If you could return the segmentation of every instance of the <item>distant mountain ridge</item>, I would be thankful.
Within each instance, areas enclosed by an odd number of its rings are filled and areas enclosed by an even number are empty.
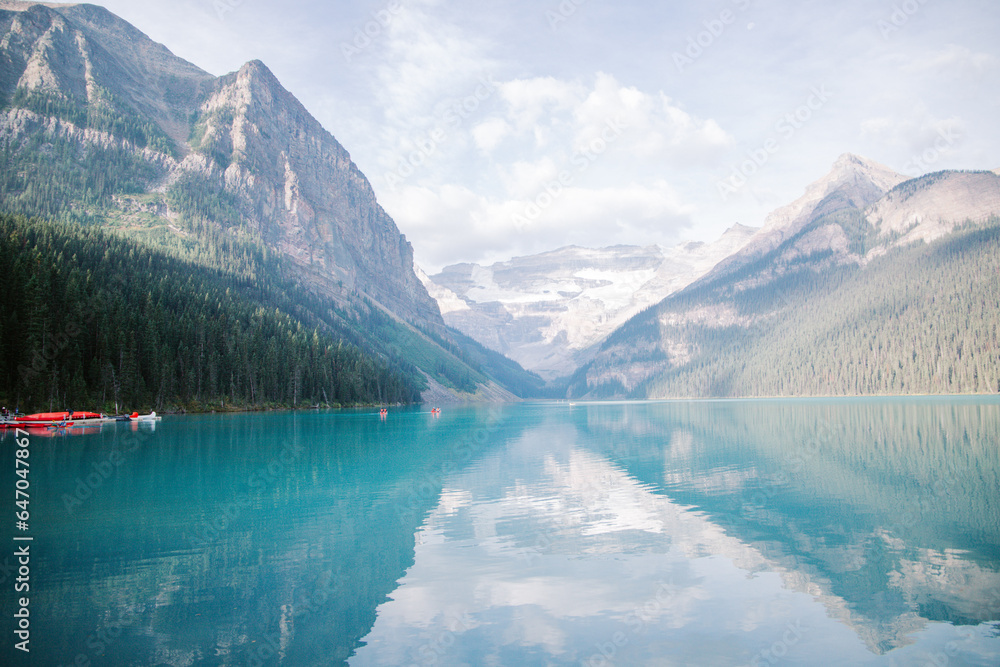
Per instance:
[[[591,357],[595,345],[631,316],[692,282],[722,259],[745,245],[758,230],[737,223],[713,243],[687,242],[671,248],[656,246],[618,246],[596,249],[569,246],[541,254],[517,258],[487,266],[460,264],[447,267],[433,277],[422,277],[430,293],[436,298],[446,323],[549,380],[568,375]]]
[[[772,213],[754,239],[695,282],[624,324],[603,342],[594,358],[576,373],[569,391],[575,395],[654,397],[681,396],[744,396],[962,392],[1000,392],[1000,343],[997,326],[1000,319],[1000,176],[995,172],[940,172],[909,180],[869,160],[847,154],[838,159],[830,173],[807,187],[804,197]]]
[[[967,172],[944,171],[933,173],[898,184],[874,205],[866,209],[866,220],[878,230],[879,237],[897,236],[896,245],[902,245],[920,240],[928,242],[951,233],[955,226],[966,221],[984,222],[1000,210],[1000,175],[995,171]]]
[[[960,294],[961,271],[979,271],[968,279],[993,320],[993,227],[1000,208],[1000,171],[940,172],[910,179],[866,158],[846,153],[795,202],[773,211],[759,230],[737,224],[714,243],[591,249],[570,247],[487,266],[458,264],[428,278],[414,266],[411,246],[376,200],[373,190],[348,153],[258,60],[217,78],[178,57],[102,7],[0,1],[0,206],[4,211],[93,224],[210,271],[229,271],[239,282],[278,285],[294,294],[277,301],[302,310],[300,319],[352,340],[423,390],[424,401],[474,397],[504,399],[538,390],[543,381],[499,356],[503,352],[550,381],[574,373],[569,391],[579,395],[755,395],[799,391],[906,391],[992,387],[990,369],[1000,364],[985,351],[996,343],[978,321],[964,326],[972,337],[958,345],[954,321],[934,320],[946,339],[934,339],[918,325],[939,311],[920,300],[939,272],[948,289],[928,297],[950,318],[967,318],[967,295]],[[866,330],[870,347],[895,325],[920,349],[877,352],[878,359],[892,358],[899,369],[832,369],[800,371],[827,384],[791,382],[790,359],[808,366],[809,349],[854,354],[843,341]],[[784,343],[799,345],[800,355],[769,355]],[[930,374],[919,354],[926,354],[947,377]],[[900,302],[879,300],[866,292],[875,286]],[[894,283],[886,277],[891,267],[905,277]],[[915,269],[898,264],[906,256]]]
[[[683,244],[673,248],[622,246],[594,250],[572,247],[484,266],[469,264],[452,265],[434,276],[420,276],[441,309],[445,321],[486,346],[507,355],[551,381],[575,371],[571,392],[646,397],[654,379],[694,364],[706,364],[704,339],[739,331],[743,340],[773,325],[810,284],[861,269],[917,242],[933,242],[955,233],[970,221],[984,224],[1000,213],[1000,176],[995,172],[940,172],[911,179],[871,160],[847,152],[835,160],[829,173],[808,185],[801,197],[769,214],[759,230],[738,225],[713,244]],[[655,312],[661,313],[657,334],[652,322]],[[639,338],[618,330],[642,329]],[[715,394],[704,387],[693,393]]]

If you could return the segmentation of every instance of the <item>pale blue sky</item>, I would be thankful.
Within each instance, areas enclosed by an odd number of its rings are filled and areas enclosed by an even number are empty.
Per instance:
[[[430,272],[457,261],[493,261],[572,244],[592,246],[711,240],[735,222],[759,226],[769,211],[796,198],[844,152],[854,152],[911,175],[948,168],[989,169],[1000,167],[1000,46],[1000,7],[992,0],[849,0],[845,1],[727,0],[693,3],[590,0],[488,2],[439,0],[394,0],[339,2],[236,0],[108,0],[102,4],[184,58],[217,75],[255,58],[262,60],[346,148],[371,181],[381,202],[414,246],[417,262]]]

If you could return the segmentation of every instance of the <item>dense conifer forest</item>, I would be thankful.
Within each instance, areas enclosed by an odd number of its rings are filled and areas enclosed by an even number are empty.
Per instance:
[[[405,403],[417,400],[419,390],[413,369],[396,368],[349,341],[348,331],[340,336],[306,309],[285,298],[279,286],[249,275],[214,269],[170,256],[99,228],[1,215],[0,220],[0,283],[5,297],[0,303],[0,401],[23,410],[95,407],[121,410],[324,404]]]

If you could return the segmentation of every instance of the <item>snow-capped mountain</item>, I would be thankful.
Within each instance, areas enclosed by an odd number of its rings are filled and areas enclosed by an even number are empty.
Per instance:
[[[691,242],[668,248],[657,246],[618,246],[596,249],[573,246],[485,266],[474,264],[456,264],[431,277],[419,274],[432,297],[436,299],[446,323],[491,348],[506,355],[547,379],[566,376],[590,358],[592,348],[628,318],[696,280],[722,259],[741,249],[758,230],[737,223],[712,244]]]

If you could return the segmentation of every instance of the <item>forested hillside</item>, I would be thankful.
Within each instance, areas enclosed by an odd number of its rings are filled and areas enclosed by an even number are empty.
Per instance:
[[[215,269],[176,258],[98,228],[0,215],[0,319],[0,401],[23,410],[76,408],[161,409],[283,405],[406,402],[417,400],[421,387],[416,370],[361,351],[362,335],[350,329],[345,315],[328,308],[326,322],[307,307],[290,300],[274,271],[258,271],[270,261],[261,256],[241,255],[239,246],[219,248],[220,262],[228,258],[241,271]],[[342,317],[339,333],[333,325]]]
[[[758,287],[746,287],[761,268],[750,266],[742,274],[696,285],[635,317],[606,341],[597,360],[574,376],[571,392],[577,395],[650,397],[855,395],[1000,392],[1000,220],[994,218],[984,225],[970,225],[930,244],[919,243],[892,250],[862,266],[850,263],[823,267],[822,257],[809,257],[806,264]],[[641,381],[629,384],[628,369],[636,370]]]

